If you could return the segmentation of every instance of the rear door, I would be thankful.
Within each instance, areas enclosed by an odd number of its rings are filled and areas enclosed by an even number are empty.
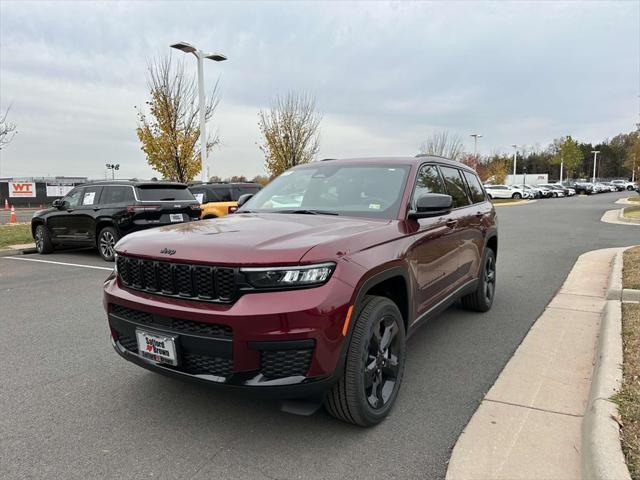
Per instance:
[[[92,244],[95,242],[96,217],[100,214],[100,198],[103,188],[102,186],[87,186],[84,190],[79,204],[74,213],[76,217],[75,222],[77,226],[76,240],[83,243]]]
[[[469,280],[472,275],[473,270],[479,262],[478,255],[474,241],[476,236],[473,226],[476,220],[466,181],[463,176],[462,171],[458,168],[441,165],[439,166],[448,194],[453,198],[453,209],[449,218],[452,240],[455,244],[455,252],[456,268],[451,278],[454,289],[460,287]]]
[[[472,262],[471,273],[472,277],[477,274],[484,250],[485,234],[489,225],[493,223],[492,217],[493,213],[493,209],[491,203],[486,201],[486,197],[480,181],[476,174],[466,170],[462,170],[462,172],[467,184],[469,194],[472,204],[470,212],[470,236],[473,243],[473,252],[470,252],[469,258]]]

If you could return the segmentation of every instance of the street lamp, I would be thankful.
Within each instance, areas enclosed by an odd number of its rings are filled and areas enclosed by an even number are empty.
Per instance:
[[[596,172],[597,158],[597,154],[601,152],[600,151],[594,150],[590,152],[594,154],[593,172],[592,183],[595,183],[596,177]]]
[[[477,143],[478,139],[483,137],[483,135],[475,133],[474,134],[470,134],[470,136],[474,138],[474,158],[477,154]]]
[[[227,60],[227,57],[218,53],[209,54],[197,49],[195,46],[185,42],[180,42],[169,46],[185,53],[191,53],[197,58],[198,78],[199,102],[200,124],[201,167],[201,181],[205,183],[205,166],[207,153],[206,148],[206,144],[207,140],[206,135],[205,104],[204,82],[203,71],[203,59],[206,58],[218,62]]]
[[[512,184],[515,184],[516,182],[516,172],[517,152],[517,145],[515,144],[510,145],[514,148],[513,167],[513,179]]]
[[[114,179],[115,171],[118,170],[120,165],[118,164],[108,164],[107,162],[106,167],[107,169],[112,171],[112,180]]]

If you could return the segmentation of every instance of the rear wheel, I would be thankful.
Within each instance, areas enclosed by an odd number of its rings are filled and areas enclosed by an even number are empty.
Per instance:
[[[480,312],[485,312],[491,309],[495,293],[496,277],[496,257],[494,252],[491,248],[486,248],[483,260],[482,268],[478,278],[478,284],[475,292],[466,296],[462,297],[461,301],[464,307],[470,310]]]
[[[522,195],[521,194],[516,192],[512,196],[512,198],[518,200],[522,198]]]
[[[53,244],[51,241],[48,231],[44,225],[38,225],[36,228],[34,238],[36,246],[38,253],[43,254],[47,254],[53,252],[54,248]]]
[[[361,426],[372,426],[382,421],[389,413],[396,399],[401,383],[404,369],[406,350],[406,340],[404,323],[400,312],[396,304],[386,297],[367,296],[364,301],[364,305],[353,326],[342,376],[325,397],[325,407],[330,414],[341,420]]]
[[[97,243],[98,247],[98,251],[103,259],[109,262],[113,262],[115,258],[115,250],[114,248],[119,238],[119,236],[116,231],[113,227],[106,227],[99,231]]]

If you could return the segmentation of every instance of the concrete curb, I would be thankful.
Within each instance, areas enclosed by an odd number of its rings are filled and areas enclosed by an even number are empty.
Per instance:
[[[633,206],[634,205],[640,206],[640,203],[638,202],[632,202],[627,200],[628,196],[627,198],[623,198],[619,199],[615,202],[613,203],[627,205]]]
[[[0,257],[18,255],[37,253],[37,249],[34,247],[27,247],[29,248],[11,249],[4,249],[0,250]]]
[[[622,279],[622,260],[623,250],[615,256],[609,282],[607,300],[600,327],[600,334],[597,347],[597,353],[587,407],[582,422],[582,438],[581,461],[582,477],[586,479],[603,480],[626,480],[631,478],[623,454],[620,441],[620,429],[616,419],[618,415],[617,405],[609,399],[619,391],[622,381],[622,364],[623,360],[621,315]]]
[[[520,206],[537,202],[537,200],[533,200],[525,199],[526,200],[513,201],[515,202],[507,203],[493,203],[494,207]]]
[[[608,223],[626,225],[640,225],[640,222],[630,219],[623,217],[623,209],[614,209],[612,210],[605,211],[601,218],[601,222]]]

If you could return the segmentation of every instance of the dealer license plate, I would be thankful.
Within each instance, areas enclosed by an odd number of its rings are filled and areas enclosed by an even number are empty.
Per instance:
[[[136,329],[136,333],[139,355],[143,357],[158,362],[177,366],[177,358],[175,346],[175,337],[167,336]]]
[[[183,220],[183,215],[181,214],[170,214],[170,221],[173,222],[182,222]]]

